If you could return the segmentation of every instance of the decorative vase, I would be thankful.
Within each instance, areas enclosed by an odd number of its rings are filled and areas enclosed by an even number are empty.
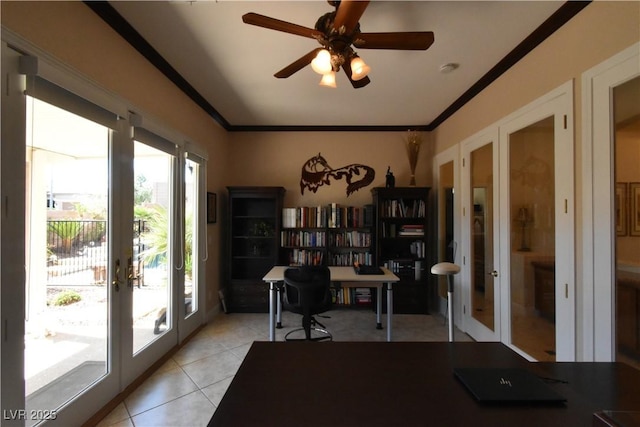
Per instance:
[[[406,142],[406,146],[409,162],[411,174],[410,179],[410,186],[416,186],[415,171],[418,157],[422,140],[421,134],[419,132],[409,130]]]

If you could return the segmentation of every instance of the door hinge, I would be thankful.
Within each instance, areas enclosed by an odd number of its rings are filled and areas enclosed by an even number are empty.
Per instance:
[[[568,118],[566,114],[565,114],[563,118],[564,124],[564,128],[566,131],[568,124]]]
[[[567,214],[568,212],[568,200],[566,199],[564,199],[564,213]]]
[[[462,158],[462,166],[465,167],[465,158]]]
[[[463,314],[466,314],[466,305],[463,305]]]
[[[463,265],[466,265],[466,256],[463,256],[462,260],[463,258]]]
[[[569,297],[568,285],[569,284],[565,283],[565,299],[568,299]]]
[[[466,216],[466,209],[467,208],[463,207],[463,217]]]

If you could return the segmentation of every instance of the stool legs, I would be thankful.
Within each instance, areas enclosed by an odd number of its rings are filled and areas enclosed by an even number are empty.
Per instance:
[[[448,275],[448,300],[447,304],[448,318],[448,336],[449,342],[454,342],[454,321],[453,304],[453,292],[454,288],[453,277],[452,275]]]

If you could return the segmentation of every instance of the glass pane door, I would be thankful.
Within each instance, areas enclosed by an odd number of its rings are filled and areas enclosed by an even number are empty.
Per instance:
[[[109,160],[110,130],[98,124],[33,98],[27,98],[26,189],[26,326],[25,350],[26,413],[48,413],[73,399],[110,372],[109,348],[110,290],[108,282],[110,214],[109,209]],[[27,419],[26,426],[34,425],[37,420]]]
[[[555,300],[556,289],[555,280],[555,190],[554,163],[554,117],[550,116],[509,135],[509,168],[510,172],[509,217],[511,222],[510,257],[510,297],[511,319],[511,343],[538,361],[554,361],[556,353]]]
[[[172,237],[174,233],[173,172],[174,156],[138,141],[134,141],[134,209],[132,258],[128,263],[128,274],[130,285],[133,289],[132,315],[133,339],[133,354],[137,353],[164,334],[173,327],[174,312],[172,304],[174,246]]]
[[[467,226],[471,229],[470,254],[471,273],[470,277],[471,297],[471,316],[480,323],[490,330],[495,332],[495,299],[496,295],[494,283],[494,248],[493,225],[494,212],[493,203],[494,192],[493,188],[494,166],[493,157],[494,143],[489,143],[471,151],[469,164],[471,184],[470,203],[470,213],[467,217],[469,222]]]
[[[614,119],[615,187],[615,253],[616,337],[616,350],[615,359],[626,363],[640,369],[640,288],[638,284],[640,276],[640,170],[637,166],[640,162],[640,105],[637,101],[640,97],[640,76],[613,88]]]
[[[199,197],[200,191],[200,164],[189,159],[185,159],[185,196],[184,201],[185,205],[184,224],[184,291],[183,295],[184,313],[184,318],[188,318],[192,313],[198,310],[198,291],[199,267],[201,255],[199,249],[200,245],[199,224],[200,217],[199,212],[200,201]]]

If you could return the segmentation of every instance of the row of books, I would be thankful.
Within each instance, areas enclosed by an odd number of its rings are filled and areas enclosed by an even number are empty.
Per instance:
[[[290,229],[281,231],[281,247],[327,247],[327,236],[325,231],[293,230]],[[353,230],[351,231],[344,231],[334,234],[329,234],[329,245],[333,247],[352,247],[367,248],[371,246],[372,242],[371,233]]]
[[[323,265],[324,251],[313,250],[303,249],[293,249],[289,255],[289,265]]]
[[[281,233],[281,247],[325,247],[327,243],[326,232],[322,231],[289,230],[283,230]]]
[[[381,230],[382,230],[382,237],[387,237],[391,238],[400,237],[421,237],[425,236],[424,224],[411,224],[401,225],[393,223],[383,222]]]
[[[347,305],[369,305],[372,301],[371,290],[368,288],[332,288],[332,301],[334,304]]]
[[[327,211],[326,207],[320,206],[315,207],[299,207],[283,208],[282,213],[282,228],[327,228]]]
[[[295,207],[283,208],[282,213],[282,228],[361,228],[373,226],[373,221],[374,209],[373,205],[366,205],[363,207],[343,206],[336,203],[332,203],[326,206],[306,207]]]
[[[424,225],[420,224],[408,224],[406,225],[402,225],[398,233],[399,236],[424,236]]]
[[[332,265],[337,266],[353,266],[355,263],[367,265],[372,265],[373,261],[373,255],[369,252],[343,252],[339,253],[334,253],[331,258]]]
[[[392,272],[397,275],[401,278],[411,278],[415,280],[421,280],[424,273],[424,264],[422,260],[406,259],[391,259],[384,263],[384,266]]]
[[[417,258],[425,258],[426,256],[426,246],[425,241],[421,240],[419,241],[415,241],[410,244],[410,251],[413,256]]]
[[[426,205],[424,200],[412,199],[406,201],[402,199],[383,200],[382,207],[382,215],[386,217],[397,218],[395,217],[406,218],[424,218],[426,215]]]
[[[329,237],[329,244],[334,247],[370,247],[372,243],[371,233],[354,230],[350,231],[343,231],[335,233],[331,233]]]

